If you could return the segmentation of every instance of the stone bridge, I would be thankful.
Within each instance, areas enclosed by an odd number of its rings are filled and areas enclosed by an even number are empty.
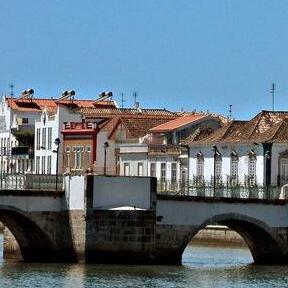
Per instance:
[[[256,264],[288,264],[288,208],[287,201],[281,200],[247,199],[238,199],[224,198],[218,199],[201,197],[157,195],[157,217],[158,221],[156,227],[156,251],[160,254],[159,257],[168,263],[181,263],[182,254],[184,250],[193,237],[200,230],[204,228],[208,225],[218,224],[227,226],[241,235],[248,246]]]
[[[245,199],[197,197],[189,196],[156,195],[156,179],[145,177],[89,176],[83,177],[76,176],[65,178],[65,191],[23,189],[19,190],[0,190],[0,220],[7,226],[18,242],[22,257],[24,261],[33,262],[75,262],[80,261],[100,263],[181,264],[182,254],[189,242],[198,231],[212,224],[218,224],[225,225],[239,233],[245,239],[256,264],[288,264],[288,208],[286,200]],[[15,252],[9,250],[9,242],[7,237],[4,254],[8,257]]]

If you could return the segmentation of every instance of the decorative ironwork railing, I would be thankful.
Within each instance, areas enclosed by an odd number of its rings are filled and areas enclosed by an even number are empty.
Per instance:
[[[246,199],[279,199],[281,191],[281,186],[264,186],[250,185],[253,183],[239,183],[238,179],[230,179],[226,182],[219,182],[215,181],[215,186],[213,181],[204,181],[204,179],[199,180],[194,178],[191,182],[184,182],[158,181],[157,189],[157,193],[161,194],[185,196],[199,196],[204,197],[223,198]]]
[[[22,190],[26,189],[41,190],[56,190],[56,175],[28,174],[4,173],[0,173],[0,190]],[[58,174],[57,181],[57,190],[63,190],[63,176]]]

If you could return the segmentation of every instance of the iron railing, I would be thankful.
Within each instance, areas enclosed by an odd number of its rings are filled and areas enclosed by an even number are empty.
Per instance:
[[[157,193],[160,194],[186,196],[210,197],[217,198],[221,198],[248,199],[279,199],[281,191],[281,186],[266,186],[248,185],[252,183],[245,183],[241,184],[237,181],[222,183],[216,182],[214,186],[213,181],[196,181],[184,182],[158,181],[157,186]],[[233,184],[237,183],[237,185]]]
[[[23,190],[27,189],[38,190],[56,190],[56,175],[33,174],[6,173],[0,173],[0,190]],[[63,190],[63,176],[58,174],[57,183],[57,190]]]

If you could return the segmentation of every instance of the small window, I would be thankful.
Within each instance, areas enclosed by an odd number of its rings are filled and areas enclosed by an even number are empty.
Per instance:
[[[70,151],[70,146],[66,146],[66,153],[70,153],[71,149]]]
[[[161,163],[161,180],[162,182],[166,181],[166,163]]]
[[[177,163],[172,163],[171,166],[171,182],[175,183],[177,180]]]
[[[150,163],[150,177],[156,177],[156,163]]]
[[[124,176],[130,176],[130,164],[128,163],[124,163]]]
[[[22,118],[22,124],[28,124],[28,118]]]
[[[90,153],[91,151],[91,146],[86,146],[86,152]]]
[[[138,176],[143,176],[143,169],[144,171],[143,167],[143,163],[139,162],[141,163],[138,163],[138,169],[137,173],[138,171]]]

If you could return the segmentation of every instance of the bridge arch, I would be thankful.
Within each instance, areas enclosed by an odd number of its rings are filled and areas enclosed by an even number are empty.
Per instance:
[[[281,247],[283,247],[282,239],[279,236],[275,231],[275,229],[273,229],[263,222],[245,215],[232,213],[228,213],[226,214],[220,214],[206,220],[192,232],[190,236],[190,240],[202,229],[209,225],[217,224],[226,226],[230,229],[236,232],[243,238],[251,252],[253,259],[255,264],[278,264],[282,262],[287,262],[283,257],[283,251]]]
[[[10,231],[13,235],[18,243],[21,253],[23,260],[29,262],[40,262],[45,260],[46,262],[55,258],[53,243],[45,231],[41,228],[33,220],[29,218],[29,213],[26,213],[14,207],[8,206],[0,205],[0,219],[3,223]]]

